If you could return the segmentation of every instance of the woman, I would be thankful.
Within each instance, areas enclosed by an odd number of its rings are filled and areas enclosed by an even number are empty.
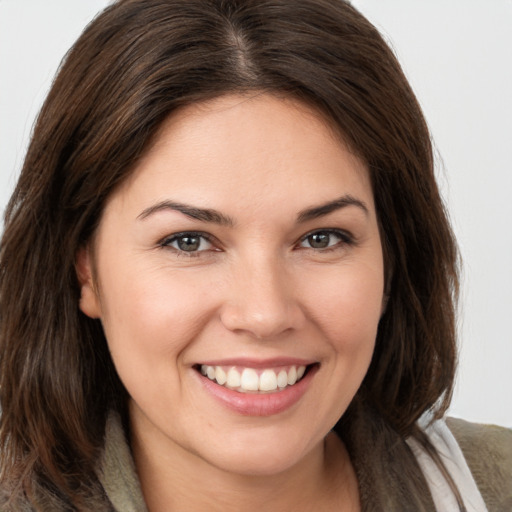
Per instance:
[[[225,510],[486,510],[506,510],[509,493],[511,433],[487,430],[485,443],[463,422],[451,425],[474,472],[473,478],[452,433],[441,419],[450,401],[455,364],[454,301],[457,288],[457,251],[434,179],[429,135],[419,107],[395,59],[373,26],[343,1],[127,0],[113,4],[88,27],[67,56],[40,115],[17,187],[7,210],[1,250],[0,327],[2,482],[5,510]],[[477,449],[487,453],[483,478]]]

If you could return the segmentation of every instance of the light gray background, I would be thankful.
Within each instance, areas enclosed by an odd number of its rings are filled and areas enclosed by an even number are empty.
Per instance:
[[[439,154],[438,175],[460,245],[464,263],[463,283],[459,332],[461,349],[459,374],[451,414],[475,421],[492,422],[512,426],[512,111],[512,0],[353,0],[354,4],[382,31],[397,53],[425,111]],[[61,59],[86,24],[97,11],[108,4],[107,0],[0,0],[0,210],[4,209],[22,162],[33,121]]]

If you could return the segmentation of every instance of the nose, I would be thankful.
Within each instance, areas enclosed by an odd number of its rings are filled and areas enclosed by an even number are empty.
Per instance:
[[[257,339],[273,339],[287,332],[299,329],[304,323],[305,315],[297,296],[297,288],[294,284],[293,277],[275,261],[269,258],[262,262],[258,262],[253,259],[245,264],[241,264],[238,272],[232,277],[227,298],[224,302],[221,311],[221,321],[228,330],[240,333],[245,333]]]

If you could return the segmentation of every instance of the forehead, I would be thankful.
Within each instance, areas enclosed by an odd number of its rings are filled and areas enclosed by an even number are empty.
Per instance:
[[[231,95],[185,107],[174,113],[163,123],[152,144],[129,178],[120,189],[120,193],[135,195],[141,200],[165,200],[168,196],[209,207],[218,207],[220,202],[228,208],[238,206],[242,208],[258,204],[263,208],[277,209],[285,203],[296,209],[302,209],[305,203],[327,201],[346,193],[361,195],[365,202],[374,205],[367,167],[347,146],[329,123],[316,111],[307,105],[294,99],[277,97],[267,94],[250,96]]]

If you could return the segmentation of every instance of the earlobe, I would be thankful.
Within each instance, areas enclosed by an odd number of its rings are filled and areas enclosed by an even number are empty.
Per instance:
[[[79,307],[82,312],[93,319],[101,318],[101,310],[93,275],[93,271],[92,260],[89,246],[83,246],[77,252],[75,266],[81,292],[80,294]]]

